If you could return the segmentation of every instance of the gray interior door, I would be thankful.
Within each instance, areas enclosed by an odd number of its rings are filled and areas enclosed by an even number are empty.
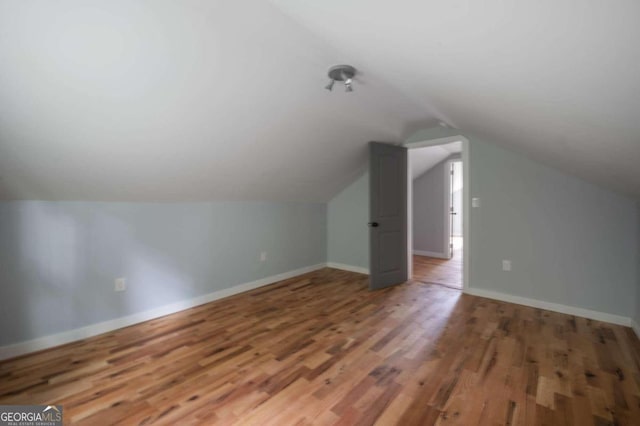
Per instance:
[[[408,280],[407,241],[407,148],[376,142],[370,142],[370,150],[370,264],[370,289],[378,289],[402,283]]]

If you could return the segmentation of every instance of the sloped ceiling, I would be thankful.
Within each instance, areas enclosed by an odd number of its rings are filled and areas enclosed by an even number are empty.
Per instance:
[[[411,149],[408,151],[410,172],[413,180],[414,180],[428,171],[443,160],[455,153],[460,153],[462,150],[462,142],[454,142],[448,144],[424,147],[423,148]]]
[[[135,0],[97,1],[0,1],[0,199],[155,201],[200,201],[226,199],[326,201],[353,178],[366,162],[366,141],[399,141],[409,123],[436,122],[433,116],[372,73],[363,73],[353,93],[325,91],[327,67],[350,59],[288,17],[269,2],[260,0],[228,1],[139,1]]]
[[[367,141],[400,141],[414,130],[440,121],[504,145],[576,175],[626,193],[640,196],[640,61],[639,1],[598,2],[533,0],[505,2],[326,0],[319,2],[288,0],[167,0],[61,1],[0,0],[0,199],[156,201],[199,201],[227,199],[326,201],[359,172],[365,163]],[[324,91],[327,67],[345,61],[361,70],[353,93]]]
[[[609,2],[573,0],[477,1],[373,0],[326,0],[322,1],[272,0],[284,11],[328,42],[342,49],[354,64],[368,70],[374,70],[397,89],[452,126],[488,139],[573,174],[616,190],[640,197],[640,31],[640,2],[633,0]]]

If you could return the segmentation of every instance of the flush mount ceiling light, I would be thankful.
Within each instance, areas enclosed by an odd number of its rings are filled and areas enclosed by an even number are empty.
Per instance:
[[[349,65],[336,65],[329,68],[328,73],[330,80],[329,84],[324,88],[331,92],[336,81],[344,82],[345,90],[347,92],[353,92],[352,84],[352,80],[356,73],[356,69]]]

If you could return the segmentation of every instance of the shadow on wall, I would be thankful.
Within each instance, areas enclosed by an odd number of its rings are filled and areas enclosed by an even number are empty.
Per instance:
[[[66,331],[150,310],[277,274],[325,262],[326,246],[326,206],[319,204],[236,202],[204,203],[113,203],[28,201],[0,203],[0,320],[0,346]],[[114,292],[114,280],[121,277],[128,281],[125,292]],[[262,263],[259,255],[264,249],[269,255]]]
[[[84,203],[68,203],[62,208],[59,203],[37,202],[21,202],[4,209],[2,236],[9,235],[4,245],[3,285],[1,291],[3,322],[0,345],[72,329],[133,313],[176,300],[181,300],[193,293],[189,277],[182,274],[169,256],[140,241],[133,228],[113,212],[104,211],[96,212]],[[124,292],[114,292],[114,280],[118,277],[126,277],[130,283],[136,283]]]

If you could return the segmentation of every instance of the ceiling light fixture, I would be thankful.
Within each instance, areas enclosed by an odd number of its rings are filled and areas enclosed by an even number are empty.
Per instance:
[[[349,65],[336,65],[329,68],[328,73],[330,80],[329,84],[324,88],[331,92],[336,81],[344,82],[345,90],[347,92],[352,92],[353,90],[352,84],[353,80],[352,80],[356,73],[356,69]]]

